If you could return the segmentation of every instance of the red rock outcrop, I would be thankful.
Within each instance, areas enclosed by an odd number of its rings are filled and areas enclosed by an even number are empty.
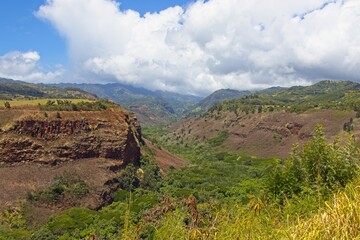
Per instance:
[[[19,200],[25,199],[27,192],[36,192],[48,188],[56,176],[61,176],[65,174],[74,174],[83,180],[89,188],[89,193],[78,202],[76,206],[88,207],[96,209],[110,202],[114,191],[118,188],[117,180],[120,176],[121,170],[128,163],[139,165],[140,153],[140,146],[143,142],[141,134],[141,128],[133,114],[120,107],[101,111],[91,111],[49,112],[45,112],[31,109],[3,111],[0,110],[0,183],[3,187],[0,191],[0,208],[8,203],[14,204]],[[64,202],[57,205],[44,207],[65,209],[74,205]]]
[[[120,160],[125,163],[130,162],[137,164],[140,156],[140,143],[143,141],[141,135],[141,130],[136,118],[124,110],[106,110],[106,111],[79,113],[73,112],[62,112],[62,119],[54,119],[38,118],[31,116],[17,121],[7,130],[0,133],[0,162],[12,163],[25,162],[40,162],[45,163],[57,162],[87,158],[100,158]]]

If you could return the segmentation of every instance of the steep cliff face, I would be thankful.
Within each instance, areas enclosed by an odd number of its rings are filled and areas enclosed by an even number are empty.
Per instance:
[[[38,113],[32,114],[14,122],[11,128],[0,133],[0,162],[10,163],[27,162],[39,162],[43,163],[60,162],[88,158],[101,158],[119,160],[126,162],[134,162],[136,165],[140,154],[141,131],[136,119],[129,113],[123,110],[106,110],[108,111],[76,113],[78,112],[64,112],[60,114],[61,118],[56,119],[49,117],[38,117]]]
[[[111,200],[111,194],[117,187],[117,180],[120,174],[120,170],[128,163],[139,164],[140,154],[140,146],[143,142],[141,134],[141,128],[133,114],[119,107],[115,109],[108,109],[103,111],[69,112],[47,112],[28,110],[0,110],[0,183],[3,187],[0,191],[0,209],[8,203],[12,203],[25,198],[27,193],[41,191],[48,188],[56,177],[69,173],[80,177],[87,185],[90,191],[88,195],[79,201],[78,206],[96,208]],[[67,208],[66,204],[60,208]]]

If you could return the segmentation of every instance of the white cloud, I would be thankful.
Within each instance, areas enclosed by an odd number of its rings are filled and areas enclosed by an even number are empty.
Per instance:
[[[46,73],[40,70],[38,63],[40,59],[39,53],[35,51],[22,52],[16,51],[7,53],[0,57],[0,77],[19,80],[27,80],[37,82],[50,81],[61,75],[62,71],[61,68],[54,72],[50,72]]]
[[[133,84],[150,88],[190,93],[205,94],[220,88],[234,88],[238,89],[261,88],[275,85],[288,86],[298,84],[305,84],[322,79],[339,79],[360,80],[360,1],[356,0],[273,0],[222,0],[198,1],[184,9],[177,6],[166,9],[158,13],[148,13],[143,16],[134,11],[121,11],[121,5],[112,0],[48,0],[46,4],[40,7],[37,16],[51,22],[67,41],[69,46],[69,53],[77,70],[77,76],[85,82],[90,73],[99,80],[113,78],[121,82]]]

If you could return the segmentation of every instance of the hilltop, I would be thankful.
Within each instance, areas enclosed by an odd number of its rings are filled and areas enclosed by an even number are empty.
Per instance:
[[[239,91],[231,89],[222,89],[216,91],[205,98],[195,105],[194,108],[193,112],[197,113],[198,112],[203,112],[207,110],[216,104],[225,100],[237,99],[251,94],[251,92],[249,91]]]
[[[36,84],[19,81],[8,79],[0,78],[0,100],[23,99],[50,98],[60,98],[83,99],[93,99],[98,98],[94,95],[79,89],[71,88],[63,89],[52,87],[47,86],[42,84]]]
[[[360,97],[360,84],[349,81],[333,81],[325,80],[310,86],[296,86],[288,88],[277,88],[272,91],[265,90],[256,92],[242,98],[225,101],[215,105],[208,110],[212,111],[217,110],[222,110],[250,112],[259,111],[259,107],[261,107],[260,111],[265,110],[288,110],[294,112],[306,111],[308,109],[341,109],[339,110],[349,109],[356,110],[360,104],[359,95]]]
[[[342,81],[324,80],[309,86],[295,86],[287,88],[283,87],[271,87],[266,89],[253,91],[241,91],[230,89],[225,89],[217,90],[193,106],[193,113],[202,113],[217,105],[221,106],[223,102],[227,102],[224,107],[231,108],[231,104],[236,105],[244,104],[251,105],[284,105],[293,106],[300,105],[305,106],[306,101],[309,108],[316,106],[318,104],[324,104],[328,101],[332,101],[327,105],[334,105],[339,98],[345,97],[345,94],[349,94],[348,98],[354,99],[358,95],[351,95],[351,92],[355,92],[360,90],[360,84],[349,81]],[[252,101],[249,99],[257,99]]]

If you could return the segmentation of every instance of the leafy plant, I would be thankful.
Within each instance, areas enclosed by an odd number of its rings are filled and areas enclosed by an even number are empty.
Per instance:
[[[137,171],[134,165],[129,163],[121,173],[120,177],[118,178],[119,186],[120,188],[125,190],[128,191],[132,191],[136,189],[139,185],[139,179],[137,175]]]
[[[327,196],[337,188],[343,187],[357,176],[359,159],[359,153],[354,140],[351,136],[342,148],[340,147],[337,139],[333,144],[328,144],[322,130],[322,126],[318,125],[312,138],[299,152],[296,146],[290,157],[282,163],[277,164],[274,168],[268,183],[268,190],[283,203],[286,198],[290,198],[294,195],[298,195],[306,192],[315,193],[320,196]]]

